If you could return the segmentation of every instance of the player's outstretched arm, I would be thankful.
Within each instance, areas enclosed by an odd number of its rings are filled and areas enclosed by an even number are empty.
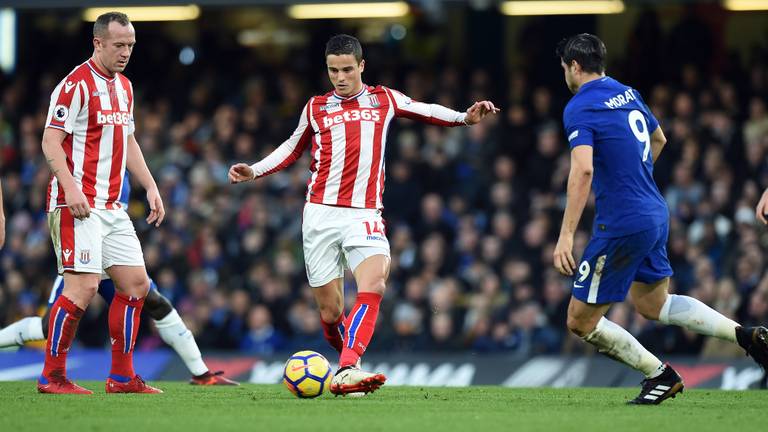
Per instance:
[[[572,276],[576,266],[572,253],[574,236],[583,211],[590,193],[593,174],[593,147],[588,145],[580,145],[573,148],[571,152],[571,166],[568,180],[566,209],[563,217],[560,235],[553,256],[553,263],[556,269],[563,275]]]
[[[49,167],[64,191],[65,201],[69,210],[75,218],[82,220],[90,216],[90,207],[86,198],[82,191],[78,188],[66,162],[67,157],[62,147],[62,143],[69,133],[63,130],[49,127],[44,130],[42,141],[42,149]]]
[[[395,115],[417,121],[433,125],[450,127],[476,124],[489,114],[495,114],[500,111],[492,102],[488,101],[475,102],[466,112],[458,112],[438,104],[430,104],[414,101],[400,92],[386,88],[386,90],[395,107]]]
[[[651,136],[651,148],[653,160],[654,164],[656,162],[667,142],[667,140],[660,126],[654,131]]]
[[[128,135],[128,145],[126,163],[128,171],[137,179],[147,192],[147,198],[150,209],[150,213],[146,220],[147,224],[154,224],[158,228],[163,221],[165,216],[164,206],[156,183],[146,164],[143,154],[133,134]]]
[[[244,163],[239,163],[232,166],[229,171],[228,175],[230,182],[234,184],[252,180],[272,174],[288,167],[297,161],[309,146],[313,131],[309,123],[310,110],[312,99],[303,109],[297,128],[291,136],[276,149],[266,157],[260,161],[250,166]]]

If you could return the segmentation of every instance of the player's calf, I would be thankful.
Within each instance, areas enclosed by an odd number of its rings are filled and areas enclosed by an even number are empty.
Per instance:
[[[152,320],[158,321],[161,320],[170,314],[174,309],[170,302],[156,290],[150,288],[144,300],[144,304],[143,308]]]
[[[628,401],[628,404],[643,405],[657,405],[669,398],[675,398],[678,393],[682,393],[684,389],[684,384],[682,379],[678,373],[667,363],[663,372],[658,377],[643,379],[641,392],[635,399]]]

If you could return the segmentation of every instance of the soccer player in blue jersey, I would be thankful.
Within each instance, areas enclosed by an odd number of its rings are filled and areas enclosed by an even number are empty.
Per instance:
[[[162,339],[175,350],[192,374],[190,383],[194,385],[238,385],[238,383],[223,376],[223,371],[213,372],[209,370],[202,358],[201,353],[192,334],[168,299],[160,294],[154,281],[150,277],[150,290],[145,300],[144,309],[154,322]],[[0,348],[20,346],[27,342],[47,339],[49,312],[44,317],[27,317],[15,322],[0,330]],[[111,279],[104,279],[99,283],[98,292],[109,305],[115,296],[115,285]],[[49,311],[51,307],[61,293],[64,285],[63,277],[59,275],[54,282],[48,304]],[[127,209],[130,195],[130,183],[126,172],[119,200]]]
[[[653,179],[653,165],[667,142],[658,122],[637,91],[605,75],[605,46],[599,38],[590,34],[579,34],[561,41],[556,50],[567,85],[574,95],[565,108],[563,119],[566,133],[571,149],[571,165],[567,188],[567,202],[558,243],[553,254],[554,265],[561,274],[573,277],[572,297],[568,310],[567,325],[569,330],[597,348],[600,352],[641,372],[646,376],[640,393],[630,404],[658,404],[683,390],[683,380],[675,371],[647,350],[627,331],[604,317],[612,303],[623,301],[628,293],[637,311],[647,319],[680,326],[697,333],[737,343],[764,368],[768,367],[768,330],[764,327],[743,327],[692,297],[668,294],[669,280],[673,273],[666,253],[669,225],[668,209]],[[578,266],[572,255],[574,235],[592,187],[596,193],[596,213],[592,237]]]

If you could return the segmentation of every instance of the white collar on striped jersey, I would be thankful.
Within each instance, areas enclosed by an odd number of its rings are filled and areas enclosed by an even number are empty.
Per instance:
[[[333,94],[333,96],[338,99],[342,100],[351,100],[357,98],[361,96],[367,91],[368,87],[364,82],[361,91],[354,95],[353,96],[345,97],[338,95],[334,89]]]

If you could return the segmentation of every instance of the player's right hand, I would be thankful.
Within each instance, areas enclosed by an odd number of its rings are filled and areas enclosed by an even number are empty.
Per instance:
[[[90,207],[86,198],[82,191],[78,187],[73,187],[65,191],[65,202],[72,215],[79,220],[84,220],[90,216]]]
[[[165,217],[165,213],[163,201],[156,186],[147,191],[147,198],[150,208],[150,213],[146,220],[149,225],[154,223],[155,227],[159,227],[163,221]]]
[[[255,178],[255,173],[253,169],[248,165],[244,163],[239,163],[232,166],[229,171],[228,175],[230,183],[234,184],[252,180],[256,179]]]
[[[573,276],[576,265],[572,254],[573,244],[573,236],[561,235],[553,253],[553,263],[555,268],[564,276]]]
[[[768,210],[768,189],[766,189],[763,194],[756,208],[756,218],[764,224],[768,224],[768,220],[766,218],[766,213]]]

